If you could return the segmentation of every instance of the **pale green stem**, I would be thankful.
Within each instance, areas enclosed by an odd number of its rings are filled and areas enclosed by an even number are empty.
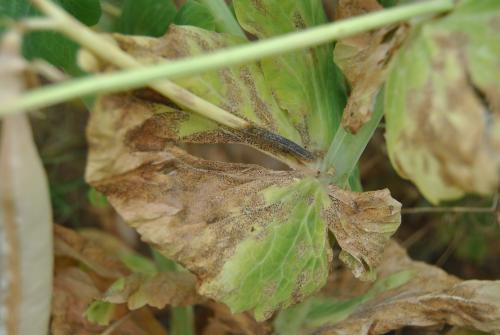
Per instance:
[[[240,64],[304,48],[312,47],[333,40],[350,36],[386,25],[406,20],[415,16],[448,11],[453,8],[453,0],[436,0],[397,7],[297,32],[228,49],[217,51],[207,55],[186,58],[180,60],[145,66],[112,74],[105,74],[74,80],[70,82],[51,86],[35,90],[24,95],[20,99],[4,103],[0,108],[0,116],[15,110],[40,108],[85,95],[122,91],[144,86],[156,80],[168,78],[177,78],[223,67]],[[108,54],[107,59],[112,58],[113,50],[107,50],[109,43],[105,44],[104,50],[102,43],[98,43],[91,48],[97,50],[101,54]],[[95,34],[85,29],[88,35],[84,38],[86,46],[93,43]],[[78,36],[74,36],[76,41],[83,40]],[[35,0],[39,3],[43,0]]]
[[[361,155],[376,129],[383,115],[383,93],[379,94],[373,114],[368,122],[361,127],[355,135],[347,132],[343,127],[339,127],[323,161],[321,169],[322,172],[327,172],[326,176],[333,175],[333,179],[325,181],[329,184],[333,183],[343,188],[347,188],[349,177],[353,172]],[[333,166],[335,171],[329,171]]]
[[[217,31],[227,33],[245,38],[246,38],[245,34],[236,20],[233,14],[226,4],[224,0],[200,0],[209,10],[215,18]]]
[[[37,6],[42,12],[60,24],[59,31],[60,31],[96,55],[112,64],[122,68],[140,68],[142,64],[107,39],[88,28],[75,19],[58,6],[47,0],[32,0],[33,4]],[[179,105],[187,109],[198,113],[221,124],[225,125],[232,128],[243,128],[249,125],[248,122],[199,97],[187,90],[169,81],[162,78],[164,80],[148,83],[149,86]]]

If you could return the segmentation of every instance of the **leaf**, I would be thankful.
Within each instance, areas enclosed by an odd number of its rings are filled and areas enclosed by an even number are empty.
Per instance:
[[[181,8],[176,15],[173,21],[176,25],[187,25],[196,26],[211,31],[215,30],[215,19],[212,14],[206,6],[198,1],[194,0],[188,0]]]
[[[197,303],[203,300],[197,294],[195,288],[195,279],[192,274],[185,272],[162,272],[151,275],[136,273],[124,278],[119,279],[109,288],[102,298],[102,301],[114,304],[128,303],[126,304],[131,311],[147,305],[161,309],[167,305],[178,306],[185,306]]]
[[[58,32],[50,31],[39,31],[26,34],[23,45],[23,55],[29,60],[37,58],[41,58],[58,67],[62,68],[71,75],[81,75],[83,74],[76,64],[76,55],[79,48],[78,45]],[[89,26],[94,25],[98,22],[101,15],[100,0],[56,0],[58,4],[81,22]],[[27,16],[36,16],[40,14],[32,7],[28,4],[28,9]],[[27,0],[15,0],[22,2],[27,2]]]
[[[271,325],[265,322],[258,322],[251,316],[247,313],[233,314],[226,306],[209,301],[208,301],[202,306],[209,308],[213,315],[208,319],[208,323],[201,333],[202,335],[227,334],[263,335],[271,333]]]
[[[66,10],[70,14],[79,20],[79,21],[88,26],[92,26],[98,23],[101,15],[101,6],[99,0],[57,0],[55,1]]]
[[[143,0],[139,1],[135,0],[125,0],[121,8],[122,12],[120,17],[116,23],[116,32],[132,35],[157,36],[163,35],[167,30],[168,26],[172,23],[177,12],[175,4],[173,0]]]
[[[27,114],[19,113],[3,117],[0,142],[0,307],[0,334],[34,334],[48,327],[51,298],[53,260],[52,231],[52,215],[47,178],[35,144]],[[5,101],[21,96],[26,87],[25,76],[27,72],[27,65],[21,57],[20,52],[21,37],[16,32],[8,32],[2,38],[0,48],[0,100]]]
[[[301,147],[303,141],[298,131],[292,126],[285,112],[280,109],[268,88],[258,63],[248,64],[209,72],[175,81],[180,85],[201,97],[256,125],[252,129],[236,130],[221,126],[198,115],[166,106],[169,102],[150,93],[139,100],[133,96],[117,98],[117,105],[128,106],[122,102],[126,99],[137,108],[144,109],[144,100],[148,100],[149,113],[157,116],[145,125],[149,130],[162,137],[187,143],[244,143],[279,157],[284,156],[294,159],[298,156],[301,165],[314,159],[312,155]],[[159,40],[148,38],[132,38],[118,35],[114,36],[121,47],[130,54],[149,62],[195,55],[220,48],[236,45],[243,42],[242,38],[202,30],[194,27],[186,27],[172,26],[166,36]],[[115,133],[109,133],[110,140],[114,137]],[[89,135],[97,141],[103,139]],[[106,108],[98,102],[98,108]],[[106,116],[98,122],[105,122]],[[283,135],[282,139],[274,134]]]
[[[346,300],[323,296],[317,297],[312,297],[304,302],[281,312],[274,322],[274,329],[277,334],[299,334],[314,333],[317,329],[326,325],[338,323],[346,319],[361,306],[385,291],[396,288],[408,282],[415,274],[411,271],[402,271],[391,274],[386,278],[380,279],[366,292],[353,298]]]
[[[325,152],[331,142],[340,122],[340,118],[345,101],[345,93],[342,87],[342,77],[331,60],[332,44],[323,46],[299,51],[275,57],[262,60],[261,64],[265,79],[277,100],[280,107],[287,112],[288,117],[304,138],[303,142],[306,149],[315,152]],[[238,20],[245,30],[261,39],[283,34],[326,23],[321,0],[280,1],[276,0],[260,0],[256,6],[255,1],[247,0],[235,0],[233,2]]]
[[[463,327],[469,327],[488,332],[498,332],[500,328],[500,281],[487,281],[473,280],[461,281],[438,268],[419,262],[411,261],[402,248],[393,243],[384,253],[385,260],[379,268],[380,276],[386,278],[399,271],[411,271],[416,275],[404,285],[385,291],[362,305],[346,319],[338,323],[327,326],[323,326],[317,334],[333,334],[337,335],[350,334],[383,334],[407,326],[414,326],[425,327],[448,324]]]
[[[377,96],[386,77],[388,63],[406,35],[408,28],[404,25],[393,25],[384,28],[340,40],[336,43],[334,51],[334,59],[345,75],[351,87],[351,92],[343,114],[342,126],[355,134],[372,116]],[[337,10],[337,19],[343,19],[383,9],[376,0],[361,0],[351,1],[345,0],[339,2]]]
[[[252,311],[258,320],[268,319],[274,311],[291,305],[316,292],[325,282],[329,271],[332,254],[328,239],[328,224],[342,219],[349,225],[340,211],[352,213],[365,210],[364,205],[375,206],[379,200],[382,211],[373,210],[372,224],[360,221],[361,227],[377,238],[366,252],[380,252],[389,230],[378,231],[370,226],[379,223],[386,228],[387,215],[393,215],[392,227],[397,227],[399,220],[399,204],[390,203],[385,192],[371,194],[374,202],[370,203],[361,195],[340,192],[340,200],[335,199],[339,190],[327,186],[327,179],[318,179],[316,169],[321,157],[303,149],[311,143],[306,128],[298,129],[285,110],[281,109],[268,85],[261,63],[253,63],[176,79],[178,84],[209,101],[249,121],[252,125],[249,129],[235,130],[220,126],[189,111],[182,111],[171,102],[148,89],[100,97],[90,119],[87,132],[89,151],[86,180],[107,198],[128,223],[138,231],[143,240],[168,258],[179,263],[196,276],[200,294],[227,304],[233,312]],[[208,52],[245,42],[240,37],[205,31],[195,27],[171,26],[168,33],[160,39],[141,37],[113,36],[120,47],[143,62],[156,62]],[[208,161],[191,156],[176,146],[182,143],[240,143],[253,146],[269,154],[296,160],[299,171],[271,171],[258,166]],[[377,256],[365,257],[353,248],[349,252],[368,263],[360,274],[376,265]],[[341,237],[349,238],[355,228],[345,228],[352,230]],[[356,197],[364,200],[357,209]],[[395,207],[390,211],[385,210],[389,203]],[[98,64],[102,71],[106,69],[106,64]],[[346,197],[353,201],[344,202]]]
[[[84,335],[103,334],[107,329],[106,325],[114,321],[114,333],[126,335],[166,335],[166,332],[149,309],[143,308],[130,315],[124,307],[100,302],[91,302],[102,294],[98,287],[102,286],[102,278],[92,273],[88,273],[74,266],[66,267],[56,267],[52,305],[51,335]]]
[[[57,257],[65,257],[73,259],[83,264],[104,278],[117,278],[125,275],[130,272],[125,265],[121,262],[117,253],[107,252],[103,245],[90,240],[71,230],[55,224],[54,229],[54,252]]]
[[[332,219],[328,221],[330,229],[334,234],[342,250],[339,257],[353,272],[354,276],[363,280],[375,280],[374,268],[382,261],[381,257],[386,244],[399,226],[401,221],[400,214],[401,204],[390,197],[389,190],[385,190],[372,192],[354,193],[338,189],[334,191],[333,204],[327,211],[331,212]]]
[[[438,20],[424,23],[413,31],[407,42],[395,57],[387,82],[385,99],[387,148],[392,164],[402,177],[412,180],[427,199],[433,203],[459,198],[466,193],[491,194],[499,186],[500,170],[500,105],[498,92],[500,73],[498,61],[500,57],[500,37],[497,33],[497,23],[500,17],[500,2],[491,0],[478,2],[466,0],[460,3],[454,12]]]

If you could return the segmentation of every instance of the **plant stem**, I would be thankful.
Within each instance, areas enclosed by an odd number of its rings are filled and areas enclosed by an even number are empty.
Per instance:
[[[33,3],[45,14],[59,23],[59,31],[63,33],[96,55],[112,64],[122,68],[140,68],[142,64],[133,57],[123,51],[117,46],[105,38],[85,26],[71,16],[58,6],[47,0],[32,0]],[[162,80],[147,84],[152,88],[179,105],[187,109],[198,113],[214,121],[232,128],[243,128],[249,125],[247,121],[240,118],[205,100],[195,95],[189,91],[167,80]]]
[[[328,184],[331,182],[344,189],[348,184],[349,177],[353,172],[361,155],[376,129],[383,115],[383,91],[378,95],[375,108],[370,120],[354,135],[346,131],[343,127],[339,127],[324,159],[321,169],[322,172],[328,172],[331,167],[335,168],[333,180],[328,180]]]
[[[200,72],[243,63],[304,48],[311,47],[337,39],[353,35],[389,24],[400,22],[415,16],[447,11],[453,8],[453,0],[436,0],[397,7],[313,28],[228,49],[217,51],[207,55],[192,57],[138,68],[137,64],[133,64],[134,69],[111,74],[104,74],[75,80],[71,82],[39,89],[24,95],[18,100],[7,102],[0,106],[0,115],[4,115],[13,110],[40,108],[85,95],[122,91],[144,86],[159,79],[174,78],[196,74]],[[70,36],[76,40],[84,42],[84,46],[105,55],[107,59],[112,59],[116,46],[108,50],[110,43],[101,43],[107,41],[83,27],[87,36]],[[32,0],[39,4],[46,4],[46,0]],[[78,34],[82,32],[79,26],[73,33]],[[220,112],[219,116],[226,116],[227,112]],[[125,62],[130,62],[130,55]],[[157,83],[150,86],[157,88]],[[70,27],[67,32],[73,31]],[[93,40],[97,36],[99,40]]]
[[[227,33],[245,38],[246,38],[245,34],[236,20],[233,14],[226,4],[224,0],[200,0],[210,11],[215,18],[217,31]]]

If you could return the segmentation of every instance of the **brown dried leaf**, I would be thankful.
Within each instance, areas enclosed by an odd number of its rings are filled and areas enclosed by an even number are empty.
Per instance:
[[[267,322],[256,322],[254,318],[248,313],[233,314],[225,305],[219,304],[212,302],[207,302],[204,306],[210,309],[215,315],[209,317],[207,326],[203,330],[201,334],[204,335],[235,335],[239,334],[244,335],[263,335],[270,334],[272,329],[270,324]]]
[[[340,40],[336,44],[334,51],[334,61],[342,70],[347,78],[352,90],[343,114],[342,123],[343,127],[354,133],[370,119],[374,109],[376,98],[385,79],[388,64],[394,52],[398,49],[408,30],[407,26],[402,25],[398,26],[394,25]],[[343,0],[338,3],[337,19],[343,19],[383,9],[381,5],[375,0]]]
[[[102,300],[116,304],[127,303],[129,310],[134,310],[147,305],[161,309],[167,305],[178,306],[186,306],[198,303],[203,300],[197,293],[195,287],[196,283],[195,278],[192,274],[185,272],[162,272],[154,275],[134,274],[119,280],[113,284],[103,297]]]
[[[384,334],[390,331],[407,326],[415,326],[424,327],[448,324],[463,327],[469,327],[488,332],[500,332],[500,281],[483,281],[475,280],[461,281],[457,278],[447,274],[439,268],[411,260],[403,249],[393,242],[386,250],[383,256],[385,261],[378,269],[379,273],[382,278],[403,270],[409,270],[414,273],[414,277],[404,285],[385,292],[361,306],[345,320],[335,325],[326,326],[318,333],[323,334],[347,335],[358,334]]]
[[[374,269],[381,261],[382,254],[387,243],[399,226],[401,221],[400,214],[401,204],[392,198],[388,189],[373,192],[355,193],[335,188],[331,194],[333,204],[327,211],[332,219],[328,220],[330,229],[334,234],[341,248],[340,259],[350,267],[356,277],[362,280],[374,280],[376,276]]]
[[[90,303],[101,295],[101,293],[97,286],[101,286],[99,278],[88,274],[82,270],[75,267],[56,267],[56,274],[54,282],[54,293],[52,307],[52,316],[51,331],[53,335],[96,335],[101,334],[109,328],[90,323],[85,317],[85,311]],[[122,306],[117,306],[113,311],[112,319],[117,323],[110,325],[114,329],[108,334],[115,335],[166,335],[166,332],[153,315],[149,309],[145,308],[131,313],[135,313],[130,315],[126,308]]]
[[[59,225],[54,225],[54,245],[56,257],[68,257],[84,264],[99,275],[105,278],[118,278],[127,275],[130,271],[120,260],[118,254],[108,252],[100,245],[89,239],[84,237],[76,232]]]

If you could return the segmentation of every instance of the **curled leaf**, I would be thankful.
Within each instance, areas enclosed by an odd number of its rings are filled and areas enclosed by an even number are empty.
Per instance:
[[[161,309],[167,305],[180,306],[191,305],[201,301],[201,298],[196,294],[195,285],[195,279],[192,274],[185,272],[163,272],[152,275],[134,274],[120,279],[111,286],[104,295],[101,300],[115,304],[127,303],[129,309],[134,310],[147,305]]]
[[[500,36],[497,32],[500,15],[500,3],[494,0],[474,1],[464,0],[447,16],[435,21],[423,23],[413,31],[407,42],[394,59],[386,86],[385,102],[387,147],[391,162],[400,175],[413,181],[427,199],[433,203],[459,198],[466,193],[490,194],[498,187],[500,180],[500,105],[499,101],[500,71]]]
[[[399,47],[407,32],[407,26],[401,25],[399,26],[389,26],[373,31],[342,39],[336,43],[334,51],[334,59],[337,65],[341,68],[351,87],[351,92],[344,110],[342,121],[342,126],[354,134],[370,119],[374,109],[376,98],[385,80],[389,63],[394,53]],[[337,9],[337,19],[342,19],[382,9],[381,5],[375,0],[359,0],[353,1],[345,0],[339,2]]]
[[[340,258],[352,270],[355,277],[365,280],[374,280],[376,275],[374,269],[381,261],[382,254],[387,243],[399,226],[401,221],[400,214],[401,204],[392,198],[388,190],[359,193],[355,193],[333,188],[332,193],[332,205],[328,210],[330,219],[328,220],[330,229],[334,234],[341,248]]]
[[[333,325],[325,326],[317,333],[324,334],[346,335],[351,334],[383,334],[407,326],[417,326],[424,327],[448,324],[456,326],[473,328],[483,331],[496,333],[500,331],[500,281],[483,281],[475,280],[461,281],[438,268],[419,262],[411,261],[403,249],[393,242],[386,250],[384,254],[384,261],[378,270],[382,279],[400,271],[411,271],[414,275],[407,283],[383,292],[359,307],[346,319]]]

